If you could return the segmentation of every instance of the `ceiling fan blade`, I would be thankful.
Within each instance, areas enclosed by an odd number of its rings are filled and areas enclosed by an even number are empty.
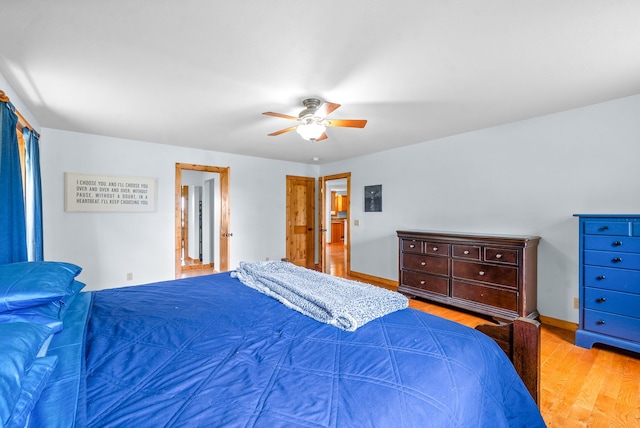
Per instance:
[[[328,102],[324,102],[316,111],[315,116],[321,117],[323,118],[327,116],[340,107],[342,105]]]
[[[270,116],[278,117],[287,119],[292,120],[298,120],[298,117],[296,117],[279,113],[271,112],[263,112],[262,114]]]
[[[343,127],[345,127],[364,128],[367,122],[367,120],[326,120],[326,126]]]
[[[321,136],[314,140],[317,141],[315,142],[323,140],[328,138],[327,134],[323,132],[323,134]]]
[[[294,130],[298,127],[296,126],[298,125],[294,126],[284,129],[268,134],[268,136],[275,136],[280,135],[287,132]]]

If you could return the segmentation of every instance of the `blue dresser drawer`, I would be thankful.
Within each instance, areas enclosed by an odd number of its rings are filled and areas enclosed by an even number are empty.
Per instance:
[[[596,220],[598,221],[584,221],[584,233],[588,235],[607,235],[630,236],[630,222],[625,221]]]
[[[575,214],[579,219],[579,274],[580,284],[579,317],[580,325],[575,335],[576,345],[589,348],[596,342],[640,353],[640,214]]]
[[[593,310],[584,309],[584,329],[593,332],[600,334],[613,336],[636,342],[640,342],[640,319]]]
[[[634,318],[640,318],[640,295],[586,287],[584,297],[584,305],[585,309],[591,309],[605,312],[614,313]]]
[[[640,254],[616,252],[604,251],[586,250],[583,252],[584,256],[584,265],[590,265],[619,268],[622,269],[633,269],[640,270]]]
[[[640,237],[624,237],[602,236],[588,235],[584,237],[584,248],[590,250],[596,250],[611,251],[631,253],[640,253]]]
[[[640,294],[640,270],[632,270],[609,268],[597,266],[584,266],[584,272],[583,279],[585,287],[594,287],[603,289],[607,289]]]

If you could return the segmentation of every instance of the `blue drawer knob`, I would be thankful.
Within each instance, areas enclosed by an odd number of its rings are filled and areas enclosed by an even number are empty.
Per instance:
[[[617,263],[622,262],[622,258],[618,257],[616,257],[612,259],[612,262]]]
[[[604,325],[605,323],[605,321],[604,320],[600,320],[595,323],[598,325]]]
[[[602,226],[600,229],[600,231],[605,231],[609,229],[609,227],[607,226]]]
[[[602,303],[606,302],[606,298],[602,297],[601,297],[597,299],[596,300],[597,303]]]
[[[606,278],[605,275],[600,275],[595,278],[598,280],[604,280]]]
[[[614,241],[612,244],[612,245],[617,247],[622,246],[622,241]]]

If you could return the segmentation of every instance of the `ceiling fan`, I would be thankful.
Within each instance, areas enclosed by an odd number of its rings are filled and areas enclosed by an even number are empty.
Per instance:
[[[325,119],[328,115],[341,106],[339,104],[324,102],[316,98],[309,98],[302,101],[305,108],[299,113],[298,117],[272,112],[263,112],[264,115],[272,116],[297,121],[297,125],[268,134],[270,136],[276,136],[291,131],[295,129],[304,139],[312,141],[320,141],[328,138],[325,132],[326,127],[343,127],[364,128],[368,120],[341,120]]]

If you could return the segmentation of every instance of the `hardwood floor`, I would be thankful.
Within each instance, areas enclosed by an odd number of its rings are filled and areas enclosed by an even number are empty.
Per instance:
[[[640,427],[640,355],[611,348],[597,347],[586,349],[574,345],[574,332],[543,324],[541,332],[541,388],[540,411],[549,428],[556,427],[568,428],[579,427]],[[437,315],[471,327],[487,321],[469,313],[419,300],[411,299],[410,307]],[[329,259],[331,274],[338,276],[347,277],[344,264],[344,249],[334,245],[331,249]],[[388,288],[385,284],[373,284]]]
[[[336,244],[327,244],[327,253],[328,273],[334,276],[346,277],[346,268],[345,264],[346,252],[346,245]]]

